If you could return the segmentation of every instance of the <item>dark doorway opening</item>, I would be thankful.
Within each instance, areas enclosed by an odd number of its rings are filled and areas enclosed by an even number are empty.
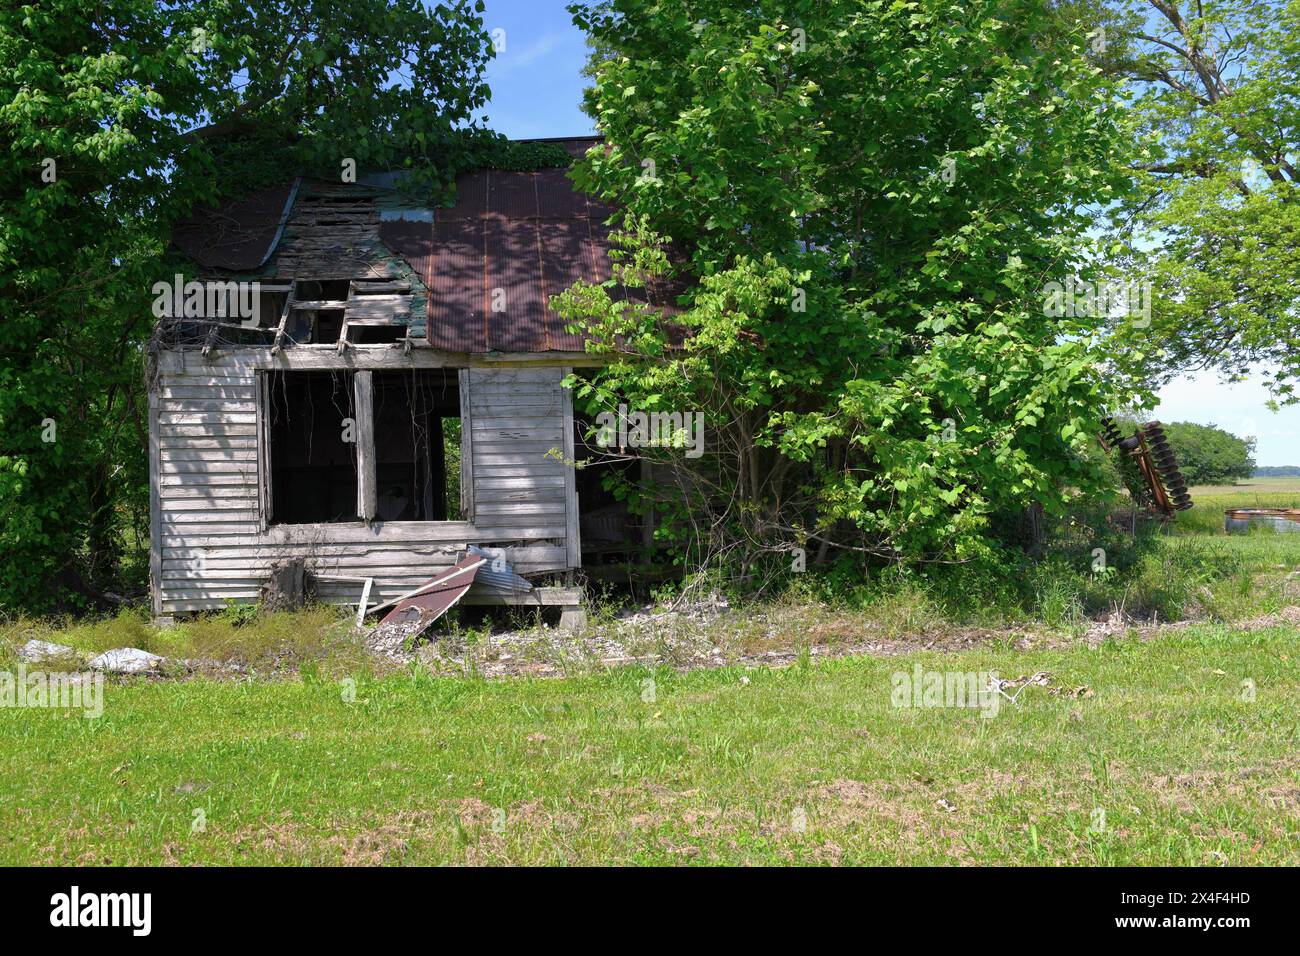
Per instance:
[[[461,411],[458,373],[454,370],[422,370],[416,371],[375,372],[373,376],[377,519],[389,521],[441,521],[462,519],[460,483]]]
[[[651,546],[647,518],[633,512],[629,505],[640,498],[646,468],[641,460],[622,453],[620,449],[599,446],[593,434],[596,429],[591,419],[578,414],[575,418],[575,458],[584,465],[576,469],[575,480],[579,506],[580,532],[584,568],[599,577],[592,569],[607,565],[626,567],[646,560]]]

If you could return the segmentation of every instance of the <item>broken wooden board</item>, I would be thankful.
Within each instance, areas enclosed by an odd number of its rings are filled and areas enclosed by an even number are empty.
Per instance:
[[[385,295],[359,294],[349,299],[345,305],[346,318],[350,324],[392,324],[409,320],[410,314],[410,296],[398,294]],[[357,288],[358,294],[363,291]]]

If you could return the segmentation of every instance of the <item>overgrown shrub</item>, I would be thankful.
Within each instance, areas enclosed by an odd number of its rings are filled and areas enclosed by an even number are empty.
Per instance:
[[[619,204],[615,278],[604,284],[577,283],[552,303],[615,361],[577,393],[591,415],[629,410],[703,415],[704,454],[694,461],[671,449],[639,449],[673,470],[657,503],[661,536],[676,536],[688,566],[724,561],[743,578],[758,579],[766,557],[802,547],[811,559],[832,541],[831,557],[846,552],[885,562],[1003,565],[1007,560],[990,528],[991,516],[1040,504],[1051,514],[1102,485],[1101,469],[1087,453],[1102,409],[1114,405],[1123,383],[1106,374],[1098,339],[1105,317],[1048,317],[1043,283],[1088,271],[1085,209],[1123,190],[1122,139],[1110,119],[1113,90],[1084,57],[1085,36],[1049,41],[1042,4],[927,0],[911,4],[711,0],[691,6],[617,0],[578,13],[595,46],[587,107],[608,140],[574,171],[579,184]]]

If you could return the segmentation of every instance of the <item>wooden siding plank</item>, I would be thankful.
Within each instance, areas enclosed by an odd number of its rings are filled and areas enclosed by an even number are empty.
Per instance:
[[[160,398],[171,401],[176,400],[192,401],[196,400],[251,401],[255,398],[254,389],[251,385],[241,384],[225,384],[223,379],[207,384],[180,384],[162,387],[158,391]],[[179,381],[189,382],[185,378]]]
[[[358,546],[322,546],[318,547],[282,545],[271,548],[252,546],[222,547],[166,547],[162,549],[163,566],[172,566],[179,562],[194,562],[201,558],[211,566],[224,568],[269,566],[284,557],[305,556],[312,565],[321,568],[390,568],[398,571],[441,563],[452,564],[464,548],[433,545],[423,548],[411,543],[402,543],[391,547],[365,548]],[[512,563],[537,563],[563,561],[565,550],[563,546],[531,544],[504,548],[506,560]]]
[[[551,419],[537,419],[537,427],[501,427],[492,423],[473,429],[475,442],[481,442],[485,445],[504,444],[508,445],[527,442],[545,442],[551,445],[558,446],[563,438],[561,425]]]
[[[253,470],[257,468],[257,452],[256,448],[240,449],[165,449],[161,450],[162,461],[166,462],[199,464],[204,463],[241,464]]]
[[[225,499],[205,499],[195,498],[173,499],[163,499],[163,509],[166,514],[173,515],[188,513],[196,513],[244,511],[256,516],[256,500],[250,495]],[[225,520],[230,520],[228,513]]]
[[[256,481],[256,462],[251,460],[176,460],[164,454],[160,464],[160,473],[164,475],[183,475],[213,476],[232,473],[246,475],[251,483]]]
[[[176,414],[246,413],[251,413],[255,410],[253,401],[240,399],[236,400],[212,398],[214,399],[170,399],[166,401],[166,407],[169,413]]]
[[[480,502],[479,509],[481,515],[549,515],[566,513],[566,500],[561,497],[556,500],[543,502],[534,500],[519,502],[505,502],[498,500]]]
[[[487,480],[508,478],[515,479],[525,479],[535,477],[562,477],[562,466],[557,462],[553,463],[557,466],[540,475],[534,463],[512,464],[486,464],[481,461],[476,461],[475,466],[479,480]]]
[[[568,564],[572,568],[579,568],[581,563],[579,507],[576,489],[576,468],[570,464],[564,468],[566,513],[566,539]],[[563,454],[565,462],[573,462],[575,458],[575,443],[574,418],[571,391],[563,390]],[[572,370],[564,368],[563,372],[567,375]]]
[[[527,454],[480,454],[476,452],[474,464],[476,468],[481,467],[506,466],[527,466],[536,470],[525,474],[539,472],[553,474],[560,474],[564,468],[563,462],[539,452]]]
[[[489,490],[495,493],[500,492],[537,489],[542,494],[554,493],[556,489],[563,489],[565,482],[564,476],[558,475],[532,475],[527,477],[478,477],[477,484],[480,489]]]
[[[256,426],[241,424],[205,424],[183,425],[160,423],[160,436],[165,439],[172,438],[207,438],[256,437]]]
[[[177,426],[214,425],[243,425],[252,426],[256,424],[256,418],[254,410],[250,407],[247,412],[220,413],[222,412],[193,413],[165,411],[161,413],[160,424]]]
[[[170,507],[173,503],[192,500],[203,501],[212,501],[238,499],[247,501],[250,507],[256,505],[256,495],[248,489],[238,486],[216,486],[214,487],[166,487],[162,489],[161,499],[164,507]]]
[[[182,452],[195,451],[242,450],[256,450],[257,444],[255,437],[249,436],[238,436],[235,437],[201,438],[189,437],[160,439],[160,446],[163,451]]]
[[[345,308],[345,317],[350,324],[390,324],[407,321],[410,317],[410,295],[394,294],[364,295],[348,299]]]

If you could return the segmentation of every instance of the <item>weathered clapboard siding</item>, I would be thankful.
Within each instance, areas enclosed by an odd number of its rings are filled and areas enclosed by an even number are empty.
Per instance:
[[[453,564],[467,544],[504,547],[506,558],[522,573],[566,570],[577,566],[576,513],[571,437],[565,433],[569,401],[560,384],[567,369],[529,364],[472,367],[465,373],[462,450],[470,464],[470,521],[349,523],[262,527],[265,449],[261,446],[258,371],[273,368],[329,368],[374,369],[407,367],[410,358],[399,350],[285,351],[274,357],[262,350],[221,351],[203,360],[194,352],[161,354],[158,386],[151,394],[151,477],[155,613],[218,609],[228,601],[255,602],[272,564],[302,555],[319,574],[375,578],[371,601],[391,599]],[[323,600],[355,604],[361,583],[322,582],[319,593]],[[448,367],[426,356],[417,367]]]

